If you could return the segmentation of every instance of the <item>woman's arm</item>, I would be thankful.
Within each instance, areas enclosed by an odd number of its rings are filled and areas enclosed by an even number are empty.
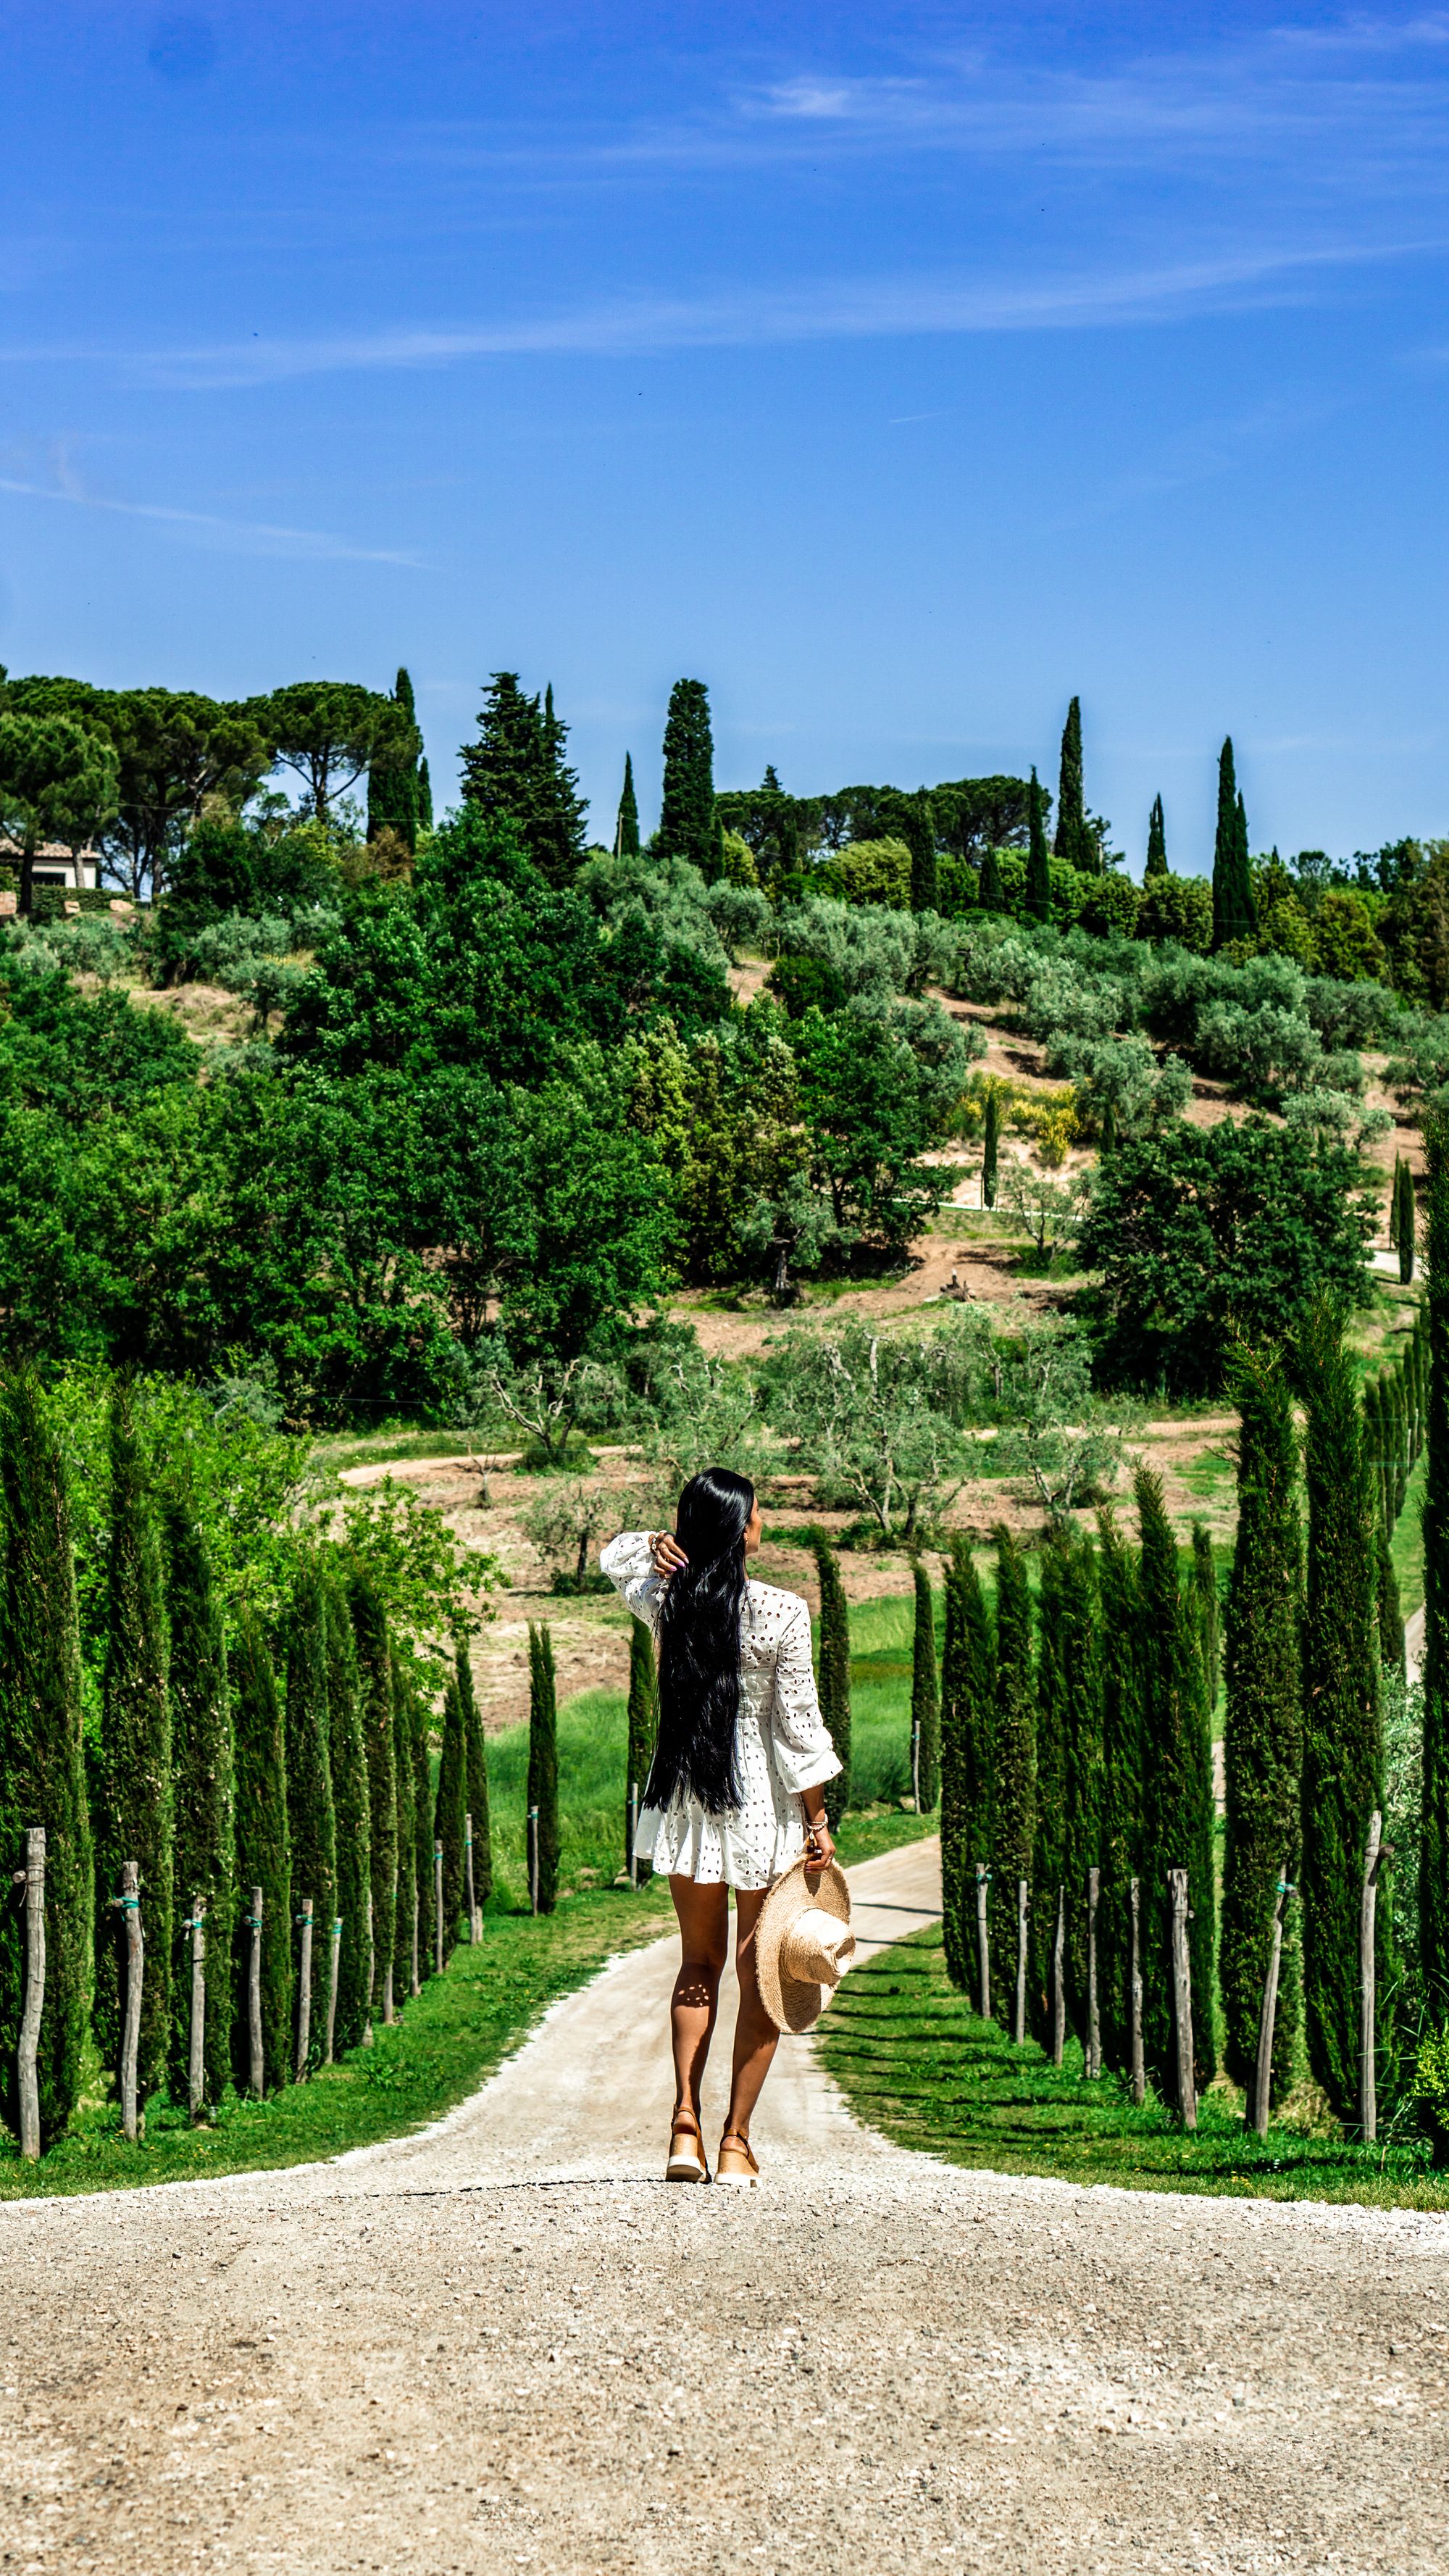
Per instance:
[[[665,1580],[655,1561],[656,1534],[647,1532],[622,1533],[600,1549],[600,1568],[634,1614],[656,1628]]]

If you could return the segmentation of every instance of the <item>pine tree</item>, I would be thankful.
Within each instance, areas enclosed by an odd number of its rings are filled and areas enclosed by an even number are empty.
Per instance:
[[[369,1935],[369,1904],[371,1893],[371,1783],[362,1712],[363,1682],[347,1595],[335,1576],[323,1580],[330,1771],[334,1811],[336,1870],[336,1914],[341,1923],[334,2044],[337,2055],[362,2044],[369,2024],[376,1934]]]
[[[663,744],[663,787],[660,821],[654,845],[662,856],[684,858],[709,879],[716,871],[717,841],[712,736],[707,688],[701,681],[684,679],[675,683],[670,699]]]
[[[940,1796],[940,1697],[936,1655],[933,1596],[928,1571],[918,1560],[913,1568],[915,1602],[911,1709],[921,1812],[935,1809]]]
[[[1194,1597],[1201,1624],[1201,1647],[1210,1714],[1215,1710],[1220,1679],[1220,1602],[1216,1567],[1211,1536],[1204,1524],[1195,1521],[1192,1531],[1192,1570]]]
[[[1236,2082],[1251,2086],[1255,2071],[1260,2017],[1278,1879],[1294,1884],[1298,1877],[1303,1720],[1301,1657],[1303,1573],[1296,1438],[1291,1393],[1281,1353],[1244,1351],[1235,1356],[1231,1384],[1239,1415],[1237,1458],[1238,1519],[1226,1614],[1224,1751],[1226,1814],[1219,1969],[1227,2071]],[[1297,1941],[1284,1951],[1284,1965],[1275,2030],[1272,2090],[1278,2095],[1290,2081],[1298,2023]]]
[[[1098,1916],[1098,1981],[1104,2060],[1121,2073],[1131,2064],[1131,1880],[1144,1878],[1144,1756],[1140,1654],[1141,1592],[1136,1561],[1110,1510],[1099,1514],[1099,1575],[1102,1713],[1101,1888]]]
[[[412,1755],[415,1870],[418,1899],[420,1981],[425,1982],[435,1971],[436,1901],[434,1855],[434,1801],[430,1752],[430,1725],[428,1701],[416,1682],[410,1696],[410,1722]]]
[[[987,1090],[984,1110],[981,1202],[983,1209],[994,1209],[997,1195],[999,1156],[999,1095],[994,1082]]]
[[[653,1755],[657,1723],[657,1688],[653,1640],[647,1623],[636,1618],[631,1621],[627,1730],[625,1852],[629,1857],[633,1818],[629,1802],[636,1793],[641,1804]],[[648,1863],[639,1863],[639,1869],[648,1876]]]
[[[631,754],[626,751],[623,785],[618,810],[614,845],[615,855],[625,857],[638,855],[640,848],[639,818],[634,783]]]
[[[292,1917],[300,1918],[304,1900],[310,1905],[313,1925],[308,2069],[322,2062],[330,1981],[330,1930],[336,1908],[336,1829],[330,1764],[326,1621],[321,1578],[314,1564],[302,1568],[294,1583],[288,1623],[286,1709],[286,1772],[292,1872]],[[293,1951],[300,1960],[300,1932]]]
[[[1213,874],[1214,950],[1236,939],[1252,937],[1257,927],[1247,850],[1247,829],[1243,804],[1236,785],[1233,748],[1230,736],[1224,742],[1220,756],[1217,820]]]
[[[1308,1514],[1307,1580],[1303,1662],[1302,1864],[1305,2027],[1310,2067],[1339,2118],[1353,2118],[1359,2095],[1359,1927],[1363,1857],[1371,1812],[1382,1805],[1383,1769],[1372,1501],[1351,1364],[1337,1318],[1324,1306],[1313,1313],[1302,1340],[1301,1365],[1308,1417],[1304,1456]]]
[[[541,1915],[553,1912],[556,1901],[560,1851],[558,1801],[556,1688],[550,1627],[529,1622],[530,1687],[529,1758],[527,1781],[527,1808],[534,1821],[537,1862],[537,1910]]]
[[[938,868],[935,821],[930,793],[923,789],[906,801],[903,819],[903,834],[911,857],[911,910],[917,913],[938,911]]]
[[[1423,1773],[1419,1900],[1421,1980],[1429,2014],[1437,2026],[1449,2019],[1449,1117],[1435,1112],[1424,1123],[1427,1163],[1426,1302],[1428,1362],[1426,1420],[1427,1465],[1423,1517],[1424,1558]]]
[[[484,1731],[466,1642],[460,1641],[456,1648],[455,1671],[464,1721],[466,1804],[472,1819],[474,1899],[480,1911],[492,1893],[493,1877],[489,1789]]]
[[[545,706],[522,690],[515,672],[495,672],[478,719],[480,740],[460,752],[465,801],[479,807],[491,820],[512,823],[532,863],[557,887],[570,881],[582,859],[585,845],[585,808],[565,758],[566,728],[553,713],[551,688]]]
[[[820,1595],[818,1650],[818,1689],[821,1712],[842,1770],[824,1785],[823,1793],[829,1825],[835,1831],[849,1804],[851,1757],[851,1692],[849,1611],[836,1557],[823,1532],[811,1533],[810,1543],[816,1562]]]
[[[1396,1246],[1399,1256],[1400,1283],[1404,1285],[1411,1284],[1414,1277],[1417,1228],[1417,1211],[1413,1174],[1408,1161],[1401,1162],[1398,1184],[1398,1221],[1396,1229]]]
[[[1000,2019],[1010,2021],[1006,1998],[1014,1990],[1018,1950],[1018,1880],[1032,1878],[1036,1819],[1036,1731],[1032,1665],[1030,1594],[1024,1557],[1008,1531],[1000,1525],[994,1534],[997,1568],[991,1919],[994,1982],[1002,1996]]]
[[[1168,872],[1165,838],[1165,823],[1161,793],[1155,797],[1150,813],[1144,877],[1165,876]]]
[[[219,2103],[231,2075],[232,1957],[236,1909],[234,1746],[228,1668],[222,1610],[205,1541],[189,1502],[172,1497],[164,1511],[174,1806],[173,1887],[187,1913],[199,1894],[204,1908],[205,1976],[204,2072],[207,2098]],[[189,2077],[190,1979],[180,1979],[171,2036],[170,2074],[173,2097],[185,2101]]]
[[[1085,819],[1081,715],[1079,698],[1072,697],[1062,736],[1054,854],[1065,864],[1082,873],[1099,873],[1100,858]]]
[[[421,1970],[420,1895],[416,1878],[416,1837],[413,1690],[411,1669],[402,1655],[393,1654],[392,1677],[397,1850],[397,1880],[394,1919],[393,1990],[395,2005],[399,2007],[414,1991],[414,1961]]]
[[[441,1750],[434,1815],[434,1836],[443,1848],[443,1942],[445,1958],[452,1954],[465,1904],[464,1831],[467,1795],[465,1721],[455,1665],[444,1690]]]
[[[1050,862],[1043,817],[1044,798],[1034,767],[1031,773],[1029,796],[1029,841],[1023,907],[1029,917],[1043,921],[1050,920],[1052,905]]]
[[[979,1994],[979,1960],[977,1954],[976,1867],[990,1867],[992,1839],[993,1658],[984,1598],[966,1534],[954,1533],[945,1578],[945,1628],[941,1673],[941,1768],[940,1827],[943,1891],[943,1931],[948,1975],[958,1988]]]
[[[94,1972],[94,1881],[82,1738],[82,1682],[68,1502],[62,1458],[35,1381],[24,1374],[0,1380],[0,1873],[25,1866],[27,1831],[38,1825],[46,1834],[45,1910],[46,1978],[37,2060],[41,2147],[63,2132],[82,2085]],[[0,1906],[0,2063],[4,2069],[4,2112],[13,2132],[20,2125],[15,2070],[24,1985],[25,1917],[19,1904]]]
[[[170,2034],[173,1952],[173,1826],[172,1753],[160,1560],[151,1496],[142,1463],[131,1392],[122,1381],[113,1395],[110,1426],[110,1534],[107,1555],[106,1639],[95,1807],[96,1871],[96,2030],[104,2064],[118,2073],[124,2010],[124,1956],[119,1909],[113,1904],[125,1860],[137,1861],[145,1949],[137,2085],[141,2102],[165,2082]]]
[[[368,767],[367,836],[370,842],[384,829],[392,829],[411,851],[415,848],[419,824],[419,768],[422,742],[417,730],[414,694],[408,670],[399,668],[392,697],[400,711],[402,739],[397,746],[395,755]]]
[[[1159,2090],[1171,2098],[1176,2094],[1176,2047],[1172,1993],[1169,1870],[1185,1867],[1189,1874],[1191,1998],[1197,2083],[1207,2084],[1214,2070],[1214,1811],[1210,1725],[1196,1605],[1181,1594],[1177,1546],[1164,1510],[1160,1477],[1142,1468],[1133,1482],[1140,1528],[1141,1641],[1138,1655],[1143,1689],[1144,1806],[1143,1936],[1144,2042],[1147,2068]]]
[[[291,1865],[284,1726],[271,1656],[255,1613],[246,1610],[239,1621],[230,1659],[230,1676],[234,1693],[236,1874],[241,1897],[235,1940],[235,2003],[232,2020],[233,2072],[238,2091],[250,2084],[249,1977],[252,1935],[249,1916],[252,1890],[261,1887],[261,2008],[264,2082],[270,2092],[290,2081],[294,2058],[292,2035],[294,1986],[291,1911]]]
[[[351,1578],[348,1599],[357,1656],[359,1709],[368,1785],[368,1847],[373,1939],[373,1984],[369,2009],[379,2015],[389,2014],[396,1941],[398,1826],[391,1656],[384,1608],[370,1577],[360,1571]]]
[[[999,855],[994,847],[988,847],[981,862],[978,883],[978,905],[981,910],[994,913],[1005,913],[1008,908],[1001,872]]]

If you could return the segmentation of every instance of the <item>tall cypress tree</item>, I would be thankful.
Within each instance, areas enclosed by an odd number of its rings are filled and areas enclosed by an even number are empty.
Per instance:
[[[125,1860],[137,1861],[145,1953],[138,2063],[138,2099],[143,2100],[165,2082],[169,2046],[173,1955],[173,1818],[172,1752],[161,1569],[152,1497],[143,1467],[130,1389],[122,1381],[113,1394],[110,1425],[110,1532],[107,1556],[106,1635],[96,1802],[96,2032],[105,2065],[118,2073],[124,2011],[124,1947],[119,1909],[113,1904]]]
[[[1304,1331],[1300,1357],[1308,1417],[1304,1456],[1308,1512],[1307,1580],[1303,1664],[1302,1864],[1305,2027],[1310,2067],[1339,2117],[1353,2118],[1359,2095],[1359,1930],[1363,1857],[1371,1811],[1382,1805],[1383,1771],[1372,1500],[1351,1363],[1336,1316],[1320,1306]]]
[[[521,689],[516,672],[494,672],[478,720],[479,741],[459,752],[465,799],[496,821],[512,823],[534,865],[556,886],[569,883],[584,853],[585,809],[565,756],[566,728],[553,712],[551,688],[544,704]]]
[[[711,879],[717,868],[718,835],[713,774],[713,748],[707,687],[698,680],[680,679],[671,692],[663,742],[663,787],[660,821],[655,845],[662,855],[684,858]]]
[[[1168,871],[1165,837],[1165,822],[1162,800],[1160,792],[1154,799],[1149,818],[1147,849],[1144,873],[1145,877],[1166,875]]]
[[[636,1618],[631,1621],[629,1684],[627,1707],[627,1728],[625,1846],[627,1854],[633,1819],[628,1804],[631,1794],[636,1791],[641,1802],[653,1755],[657,1723],[657,1687],[653,1640],[647,1623]],[[648,1864],[640,1864],[647,1875]]]
[[[809,1540],[816,1562],[820,1594],[818,1649],[818,1689],[821,1712],[842,1770],[824,1785],[823,1794],[830,1828],[836,1829],[850,1802],[852,1702],[851,1695],[849,1611],[836,1556],[823,1532],[815,1530]]]
[[[1239,2083],[1252,2085],[1277,1879],[1298,1880],[1303,1719],[1301,1660],[1303,1581],[1297,1445],[1290,1388],[1281,1352],[1243,1350],[1233,1360],[1232,1388],[1239,1414],[1237,1457],[1238,1518],[1226,1619],[1225,1785],[1227,1802],[1219,1969],[1227,2072]],[[1278,2095],[1290,2081],[1300,2004],[1296,1938],[1285,1949],[1275,2033],[1273,2091]]]
[[[1416,1198],[1412,1169],[1405,1159],[1400,1166],[1397,1189],[1398,1203],[1398,1219],[1395,1231],[1401,1284],[1411,1284],[1414,1277],[1417,1228]]]
[[[1396,1151],[1388,1203],[1388,1237],[1390,1249],[1397,1250],[1399,1238],[1399,1221],[1401,1202],[1401,1177],[1404,1159]]]
[[[492,1892],[493,1874],[489,1789],[484,1730],[475,1690],[471,1662],[466,1642],[460,1639],[456,1647],[455,1670],[464,1724],[466,1799],[466,1810],[472,1817],[474,1883],[475,1901],[481,1910]]]
[[[402,1655],[393,1653],[392,1676],[397,1848],[393,1992],[396,2007],[411,1995],[415,1949],[421,1973],[422,1955],[416,1864],[415,1771],[413,1736],[413,1686],[410,1666]]]
[[[418,761],[416,784],[417,821],[419,833],[432,833],[434,819],[433,803],[428,762],[425,755]]]
[[[391,1656],[384,1608],[370,1577],[359,1571],[350,1580],[348,1599],[357,1657],[359,1709],[368,1788],[368,1847],[373,1936],[373,1986],[369,2008],[381,2016],[392,1999],[396,1936],[398,1829]]]
[[[556,1904],[560,1844],[558,1802],[556,1686],[550,1627],[529,1622],[530,1687],[529,1754],[526,1803],[535,1820],[537,1859],[537,1911],[551,1914]]]
[[[1043,816],[1044,797],[1032,768],[1029,793],[1029,839],[1023,907],[1027,916],[1043,921],[1050,920],[1052,904],[1050,862]]]
[[[443,1940],[445,1957],[450,1956],[457,1939],[460,1918],[464,1909],[464,1820],[466,1811],[467,1769],[464,1714],[455,1665],[445,1684],[440,1758],[434,1816],[435,1838],[443,1847]]]
[[[1449,2020],[1449,1118],[1438,1112],[1425,1119],[1426,1175],[1427,1460],[1423,1523],[1424,1554],[1423,1777],[1419,1901],[1421,1978],[1428,2010],[1436,2024]]]
[[[994,1533],[996,1556],[996,1634],[991,1920],[994,1978],[1003,1993],[1002,2020],[1010,2020],[1004,1997],[1014,1989],[1017,1962],[1018,1880],[1032,1878],[1036,1819],[1036,1729],[1032,1664],[1030,1595],[1025,1560],[1008,1530],[1000,1525]]]
[[[1405,1670],[1405,1629],[1397,1577],[1393,1561],[1389,1532],[1380,1508],[1375,1514],[1375,1572],[1377,1632],[1380,1661],[1384,1667],[1403,1675]]]
[[[1029,1995],[1030,2025],[1043,2044],[1049,2044],[1052,2030],[1052,1971],[1058,1903],[1065,1890],[1066,1729],[1065,1704],[1071,1688],[1069,1670],[1070,1646],[1064,1632],[1065,1536],[1052,1529],[1042,1545],[1037,1603],[1038,1637],[1035,1728],[1036,1791],[1030,1898]]]
[[[1195,1603],[1184,1598],[1180,1585],[1177,1547],[1164,1509],[1160,1477],[1142,1468],[1133,1482],[1140,1527],[1141,1640],[1139,1657],[1143,1688],[1144,1818],[1143,1926],[1144,2042],[1147,2067],[1160,2091],[1176,2095],[1176,2063],[1171,1956],[1170,1869],[1186,1868],[1189,1874],[1191,1992],[1196,2080],[1205,2085],[1214,2072],[1214,1822],[1210,1725]]]
[[[617,815],[614,848],[616,856],[636,856],[640,849],[639,819],[630,752],[626,752],[623,784]]]
[[[0,1874],[25,1867],[27,1830],[40,1826],[46,1833],[45,1909],[46,1977],[37,2061],[41,2145],[62,2134],[81,2089],[94,1975],[94,1882],[82,1739],[81,1669],[70,1523],[63,1462],[36,1383],[25,1374],[0,1379]],[[0,1905],[0,2050],[6,2119],[17,2130],[16,2056],[24,1992],[25,1917],[22,1906]]]
[[[1220,1678],[1220,1603],[1215,1559],[1210,1533],[1204,1524],[1195,1521],[1192,1531],[1192,1574],[1194,1597],[1201,1625],[1201,1646],[1210,1713],[1215,1710]]]
[[[369,1939],[368,1909],[371,1891],[371,1785],[362,1714],[362,1680],[347,1596],[339,1580],[330,1576],[323,1581],[330,1767],[334,1812],[336,1869],[336,1915],[341,1919],[335,2047],[338,2054],[362,2044],[370,2018],[371,1986],[369,1971],[376,1935]]]
[[[230,1676],[234,1693],[236,1874],[242,1901],[235,1934],[236,1981],[232,2031],[234,2081],[240,2091],[250,2083],[249,1979],[252,1936],[249,1911],[253,1887],[262,1888],[261,1945],[261,2006],[264,2082],[270,2092],[291,2080],[294,2057],[292,2026],[294,1987],[291,1910],[291,1864],[284,1724],[271,1656],[255,1613],[246,1610],[239,1621],[230,1659]]]
[[[999,854],[994,847],[988,847],[982,860],[979,872],[977,897],[979,908],[986,912],[1004,913],[1009,909],[1002,879]]]
[[[286,1709],[286,1767],[292,1872],[292,1914],[299,1917],[304,1899],[310,1904],[313,1923],[310,1991],[309,2068],[320,2063],[324,2047],[330,1976],[330,1931],[336,1908],[336,1829],[330,1764],[326,1620],[322,1582],[316,1565],[304,1565],[294,1583],[288,1623]],[[300,1962],[300,1933],[293,1948]]]
[[[938,868],[935,821],[931,797],[923,788],[906,800],[903,815],[903,834],[910,852],[911,909],[915,912],[935,912],[938,908]]]
[[[941,1775],[940,1820],[943,1891],[943,1928],[947,1970],[953,1983],[974,1995],[978,1990],[976,1871],[991,1862],[994,1677],[990,1633],[982,1589],[965,1532],[953,1533],[945,1580],[945,1627],[941,1673]]]
[[[419,1980],[424,1981],[435,1972],[435,1936],[437,1915],[434,1858],[434,1802],[430,1748],[431,1727],[428,1701],[421,1687],[415,1686],[410,1697],[410,1722],[413,1769],[413,1797],[415,1870],[419,1904]]]
[[[1086,821],[1084,794],[1081,714],[1079,698],[1072,697],[1061,740],[1057,818],[1054,845],[1055,855],[1065,864],[1082,873],[1099,872],[1099,857]]]
[[[997,1194],[999,1159],[999,1094],[994,1082],[987,1091],[983,1117],[983,1157],[981,1183],[981,1201],[984,1209],[994,1209]]]
[[[1101,1890],[1098,1917],[1098,1983],[1104,2058],[1108,2065],[1125,2072],[1131,2064],[1131,1880],[1145,1875],[1144,1836],[1145,1761],[1142,1720],[1141,1591],[1136,1561],[1111,1511],[1099,1514],[1099,1573],[1102,1707]]]
[[[1232,740],[1227,737],[1220,753],[1217,819],[1213,874],[1213,946],[1215,950],[1233,940],[1252,937],[1257,926],[1248,860],[1246,817],[1236,783]]]
[[[367,799],[367,836],[370,842],[384,829],[392,829],[411,851],[415,848],[419,824],[418,772],[421,755],[421,737],[417,730],[414,694],[408,670],[399,668],[392,696],[400,714],[396,740],[388,745],[387,753],[369,767]]]
[[[1097,1567],[1091,1542],[1067,1528],[1063,1534],[1060,1630],[1061,1635],[1063,1776],[1063,1865],[1066,1890],[1066,1989],[1069,2015],[1085,2047],[1088,2033],[1088,1986],[1089,1872],[1102,1864],[1103,1678]]]
[[[928,1572],[918,1559],[913,1568],[915,1603],[912,1678],[912,1727],[918,1750],[919,1801],[923,1812],[936,1807],[940,1792],[940,1695],[936,1656],[933,1596]]]
[[[189,1502],[173,1496],[164,1511],[175,1827],[172,1883],[181,1906],[188,1910],[199,1894],[204,1906],[205,1976],[204,2072],[207,2098],[219,2102],[231,2075],[232,1955],[236,1901],[233,1732],[223,1617],[206,1543]],[[181,1977],[171,2035],[170,2074],[174,2097],[186,2099],[189,2069],[190,1979]]]

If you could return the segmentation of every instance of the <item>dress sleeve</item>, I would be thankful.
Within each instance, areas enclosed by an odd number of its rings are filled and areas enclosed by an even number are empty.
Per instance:
[[[663,1586],[652,1560],[649,1533],[625,1533],[616,1537],[601,1549],[599,1566],[635,1616],[643,1620],[653,1629],[657,1628]]]
[[[774,1696],[770,1724],[775,1763],[783,1786],[795,1794],[837,1776],[843,1769],[821,1715],[812,1665],[809,1609],[804,1600],[797,1601],[788,1617],[777,1650]]]

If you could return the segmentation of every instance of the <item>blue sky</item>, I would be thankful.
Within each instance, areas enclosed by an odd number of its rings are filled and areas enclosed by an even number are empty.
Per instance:
[[[1445,423],[1449,370],[1449,14],[1240,7],[637,5],[141,8],[68,7],[0,13],[7,179],[0,242],[0,655],[11,667],[241,694],[314,673],[388,684],[400,659],[412,668],[437,788],[447,795],[489,669],[553,683],[599,831],[608,831],[626,746],[652,819],[664,701],[681,673],[710,683],[720,784],[751,784],[771,759],[794,790],[1054,765],[1067,697],[1083,697],[1088,795],[1140,871],[1150,797],[1162,790],[1173,865],[1209,864],[1217,744],[1233,732],[1255,846],[1354,848],[1449,827]]]

